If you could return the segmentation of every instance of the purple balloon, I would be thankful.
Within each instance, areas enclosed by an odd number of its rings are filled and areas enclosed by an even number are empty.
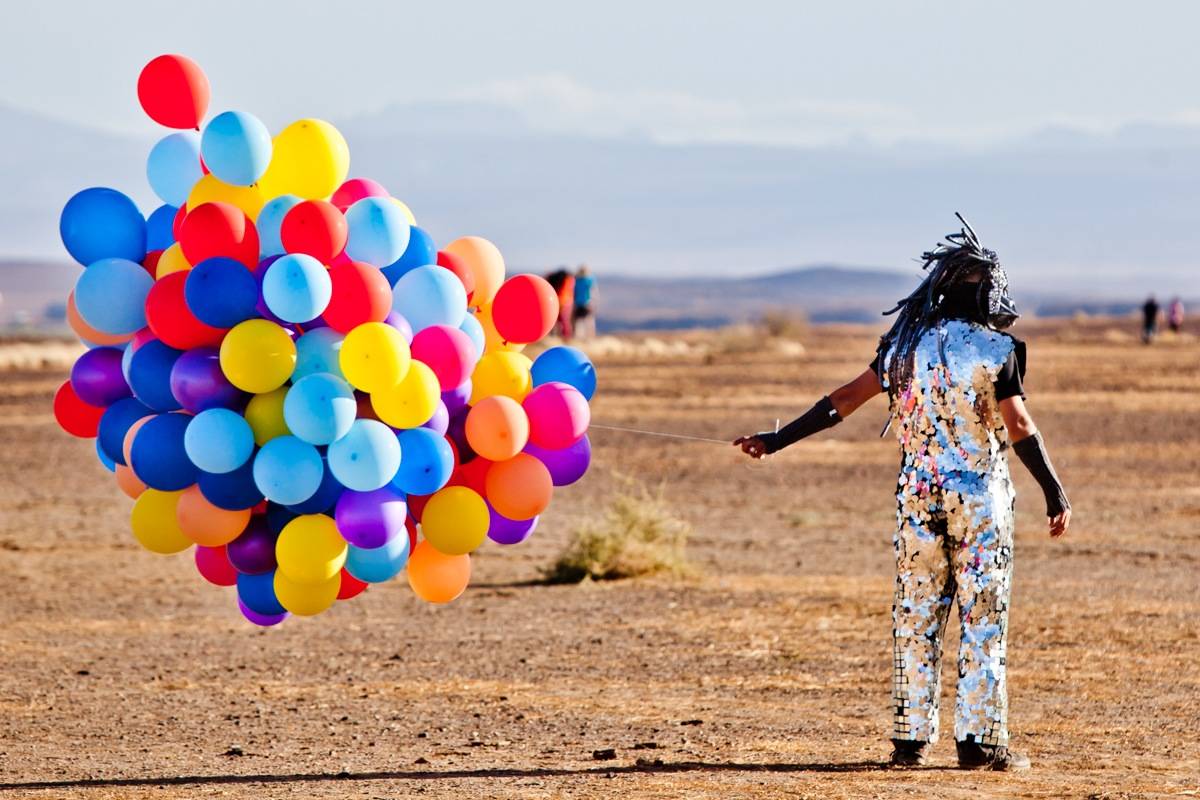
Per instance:
[[[541,448],[529,442],[523,451],[536,457],[547,467],[551,475],[554,486],[566,486],[578,481],[586,472],[590,464],[591,450],[589,438],[585,435],[576,442],[564,449],[552,450]]]
[[[538,517],[534,517],[528,520],[517,521],[506,518],[496,512],[489,502],[488,506],[491,518],[487,536],[493,541],[501,545],[510,545],[522,542],[533,532],[537,525]]]
[[[238,608],[246,619],[257,626],[267,627],[279,624],[289,617],[289,613],[285,612],[281,614],[271,615],[261,614],[251,609],[238,597]]]
[[[381,547],[404,530],[407,513],[407,502],[404,494],[388,486],[370,492],[344,491],[337,502],[334,514],[337,528],[349,544],[364,549],[373,549]]]
[[[217,348],[205,347],[187,351],[178,358],[171,370],[170,379],[171,392],[185,410],[194,414],[212,408],[241,408],[248,399],[248,395],[234,386],[228,381],[220,367],[219,354]]]
[[[444,402],[440,401],[432,417],[421,427],[433,430],[440,435],[445,436],[449,427],[450,415]]]
[[[72,367],[70,375],[70,384],[79,398],[90,405],[101,407],[106,407],[123,398],[131,396],[132,392],[125,379],[121,367],[123,349],[115,347],[96,347],[82,354]]]
[[[452,416],[468,405],[472,392],[472,382],[468,377],[460,386],[443,392],[441,396],[444,403],[448,411]]]
[[[242,533],[227,545],[226,552],[231,565],[240,573],[253,575],[266,573],[276,568],[275,550],[277,535],[270,530],[263,515],[255,515]]]
[[[414,337],[414,334],[411,326],[404,316],[394,310],[389,312],[388,316],[385,318],[385,322],[400,331],[408,343],[411,344]]]

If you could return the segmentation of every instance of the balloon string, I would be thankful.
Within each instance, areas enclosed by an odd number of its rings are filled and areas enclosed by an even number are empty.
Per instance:
[[[588,426],[593,429],[598,429],[631,433],[648,436],[654,436],[682,440],[729,445],[730,441],[718,439],[666,432],[646,430],[592,423]]]

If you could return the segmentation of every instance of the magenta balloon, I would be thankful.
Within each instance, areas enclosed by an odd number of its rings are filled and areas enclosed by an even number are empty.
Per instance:
[[[469,378],[457,387],[442,392],[442,400],[445,404],[448,411],[452,416],[468,405],[473,389],[472,382]]]
[[[590,420],[590,408],[586,399],[575,387],[559,382],[550,382],[537,387],[527,395],[522,404],[529,419],[529,440],[538,446],[549,449],[561,449],[570,446],[586,433]]]
[[[525,540],[535,530],[538,520],[537,516],[527,520],[515,521],[502,516],[495,511],[489,503],[490,523],[487,535],[491,540],[501,545],[510,545],[519,543]]]
[[[566,486],[578,481],[586,472],[591,462],[591,450],[589,438],[585,435],[568,447],[556,450],[544,449],[532,443],[527,444],[523,451],[541,460],[550,472],[554,486]]]
[[[478,358],[474,344],[466,333],[458,328],[444,325],[432,325],[421,330],[412,340],[412,357],[424,362],[435,374],[443,391],[454,389],[468,379]]]
[[[269,572],[276,567],[275,549],[277,536],[268,527],[263,515],[255,515],[242,533],[227,545],[226,552],[231,565],[239,572],[245,574],[261,574]]]
[[[363,549],[374,549],[382,546],[404,531],[407,506],[405,495],[389,486],[369,492],[344,491],[337,502],[334,513],[337,529],[348,543]]]
[[[171,370],[170,379],[171,392],[184,409],[194,414],[212,408],[241,408],[248,399],[248,395],[235,387],[228,381],[220,367],[218,350],[214,348],[195,348],[180,355]]]
[[[443,436],[447,435],[450,419],[450,415],[443,400],[439,402],[432,417],[421,427],[433,430]]]
[[[70,383],[79,399],[92,406],[106,407],[123,398],[131,396],[132,392],[125,379],[122,370],[123,349],[115,347],[96,347],[82,354],[71,368]]]
[[[259,626],[267,627],[279,624],[288,618],[289,614],[286,612],[276,615],[261,614],[251,609],[239,598],[237,601],[239,609],[245,618],[252,623]]]

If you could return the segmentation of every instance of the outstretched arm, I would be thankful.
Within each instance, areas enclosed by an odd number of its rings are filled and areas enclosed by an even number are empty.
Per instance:
[[[1071,507],[1061,483],[1051,463],[1042,438],[1020,395],[1001,400],[1000,408],[1014,451],[1039,484],[1045,497],[1051,537],[1062,536],[1070,526]]]
[[[804,414],[777,432],[763,432],[738,438],[732,443],[753,458],[762,458],[800,440],[839,423],[872,397],[881,392],[882,388],[874,371],[867,369],[852,381],[840,387],[829,395],[823,398]]]

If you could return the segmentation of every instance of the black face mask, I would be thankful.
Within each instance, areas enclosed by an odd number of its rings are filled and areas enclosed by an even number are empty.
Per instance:
[[[938,307],[941,318],[965,319],[998,330],[1003,330],[1011,326],[1019,316],[1015,304],[1007,292],[1006,280],[1002,287],[990,277],[980,282],[961,283],[949,288],[943,295]]]

